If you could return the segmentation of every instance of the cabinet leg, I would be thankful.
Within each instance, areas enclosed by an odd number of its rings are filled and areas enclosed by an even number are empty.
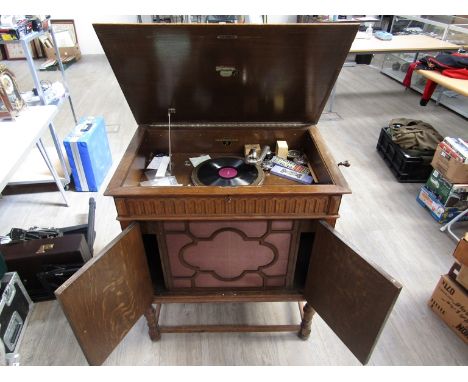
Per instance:
[[[315,310],[307,303],[306,303],[303,309],[303,318],[301,324],[301,328],[298,334],[299,338],[306,340],[309,338],[311,331],[311,327],[313,315],[315,314]]]
[[[144,314],[147,321],[148,326],[149,330],[149,335],[152,341],[156,341],[160,340],[161,336],[158,323],[160,306],[158,306],[157,312],[151,304],[150,307],[146,310],[145,314]]]

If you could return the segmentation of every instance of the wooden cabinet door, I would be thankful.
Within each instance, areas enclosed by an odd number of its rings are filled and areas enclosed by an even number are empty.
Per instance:
[[[367,363],[381,331],[401,289],[401,285],[391,277],[374,265],[363,259],[331,226],[324,222],[318,222],[312,251],[304,295],[308,303],[319,315],[359,360],[363,364]]]
[[[142,315],[150,306],[154,295],[139,225],[135,223],[127,228],[108,245],[102,252],[95,256],[59,288],[55,292],[57,297],[89,364],[94,365],[102,364],[108,356]]]

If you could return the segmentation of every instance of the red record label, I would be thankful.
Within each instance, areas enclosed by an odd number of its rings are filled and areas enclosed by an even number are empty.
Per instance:
[[[232,167],[225,167],[221,169],[220,169],[218,173],[219,175],[220,176],[225,179],[231,179],[237,176],[238,174],[238,170]]]

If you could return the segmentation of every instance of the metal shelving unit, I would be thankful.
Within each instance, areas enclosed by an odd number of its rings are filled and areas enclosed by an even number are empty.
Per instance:
[[[51,35],[58,64],[61,73],[62,81],[65,91],[64,97],[54,104],[59,108],[67,98],[76,125],[77,119],[70,94],[62,61],[61,61],[59,49],[53,29],[51,24],[48,31],[34,32],[30,33],[18,40],[4,41],[0,39],[0,44],[5,44],[20,43],[23,49],[28,66],[36,89],[42,105],[47,105],[39,76],[31,53],[30,44],[33,40],[48,32]],[[64,187],[67,187],[70,182],[70,171],[64,157],[60,142],[59,140],[53,123],[49,123],[49,130],[53,141],[63,174],[63,178],[60,179]],[[46,181],[42,178],[36,182],[29,180],[12,182],[11,184],[20,184],[43,183]],[[50,182],[56,182],[51,177]]]

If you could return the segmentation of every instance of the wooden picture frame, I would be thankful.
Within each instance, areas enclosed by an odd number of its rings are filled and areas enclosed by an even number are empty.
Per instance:
[[[74,20],[72,19],[52,19],[54,20],[50,20],[51,26],[53,28],[56,38],[58,37],[59,33],[64,31],[68,31],[70,35],[73,42],[74,46],[78,45],[78,41]],[[60,48],[60,44],[58,44],[59,46]]]
[[[34,50],[33,53],[33,57],[36,58],[45,58],[45,54],[42,48],[42,45],[39,39],[37,38],[31,42],[31,46]]]
[[[23,50],[21,42],[17,41],[19,42],[10,43],[3,45],[5,53],[5,59],[10,60],[22,60],[26,58]],[[33,58],[39,58],[36,48],[33,40],[30,44],[31,53]]]
[[[4,64],[0,64],[0,119],[11,119],[17,116],[19,112],[25,105],[25,103],[21,96],[16,80],[14,73],[9,70]]]
[[[9,60],[14,60],[25,59],[25,57],[21,42],[18,42],[14,43],[4,44],[5,49],[6,59]]]

